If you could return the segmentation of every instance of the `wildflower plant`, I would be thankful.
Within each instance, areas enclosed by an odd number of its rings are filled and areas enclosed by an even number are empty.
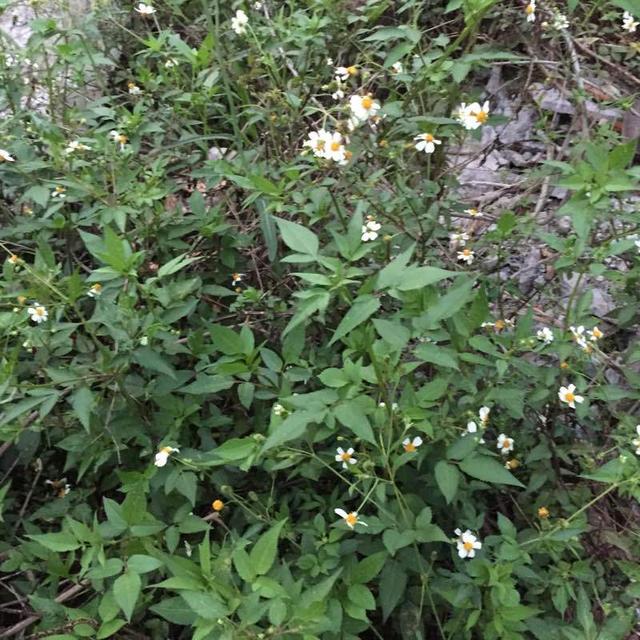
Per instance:
[[[188,2],[99,6],[77,23],[38,17],[25,50],[0,52],[0,337],[0,551],[2,636],[46,637],[343,640],[362,638],[524,640],[530,638],[625,639],[634,629],[640,545],[633,524],[640,495],[640,446],[637,324],[639,257],[635,147],[604,122],[583,127],[585,83],[577,84],[570,129],[542,117],[530,134],[549,157],[500,190],[522,189],[513,200],[463,188],[465,150],[496,143],[515,115],[505,108],[502,84],[486,78],[494,62],[512,82],[558,55],[545,72],[575,73],[575,61],[561,48],[587,7],[469,0],[444,4],[365,2]],[[611,30],[628,39],[637,27],[631,2],[612,9]],[[540,254],[533,286],[523,275],[528,252]],[[551,187],[565,199],[541,217]],[[607,285],[597,301],[594,283]]]

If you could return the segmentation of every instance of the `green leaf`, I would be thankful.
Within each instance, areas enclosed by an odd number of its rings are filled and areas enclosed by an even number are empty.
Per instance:
[[[141,580],[138,574],[129,570],[116,579],[113,586],[114,598],[124,614],[128,621],[130,621],[141,590]]]
[[[126,624],[126,621],[121,619],[116,618],[102,624],[97,631],[96,636],[96,640],[102,640],[107,638],[113,635],[121,628]]]
[[[182,598],[176,596],[170,598],[164,599],[150,607],[151,611],[168,621],[174,624],[185,626],[191,625],[195,622],[197,615],[185,602]]]
[[[384,551],[380,551],[369,556],[361,561],[351,570],[350,581],[352,584],[359,583],[368,583],[376,577],[384,565],[389,555]]]
[[[217,350],[226,355],[235,355],[243,353],[243,343],[240,335],[235,332],[230,328],[223,325],[212,325],[210,331],[213,344]]]
[[[395,561],[389,561],[385,566],[382,572],[380,580],[379,595],[382,608],[383,620],[386,621],[392,612],[403,597],[407,582],[407,575],[405,570],[399,562]]]
[[[133,352],[133,360],[145,369],[166,375],[173,379],[176,379],[175,371],[171,366],[161,355],[149,347],[140,347]]]
[[[224,604],[217,595],[204,591],[181,591],[180,595],[186,601],[189,606],[198,616],[207,620],[217,621],[218,618],[224,617],[229,613],[229,609]]]
[[[419,289],[457,275],[456,272],[448,271],[435,267],[429,267],[425,266],[421,267],[413,266],[405,270],[395,288],[401,291],[406,291]]]
[[[365,321],[379,309],[380,305],[380,300],[376,297],[369,295],[365,295],[357,298],[338,326],[329,344],[330,346]]]
[[[308,425],[312,422],[320,422],[324,415],[318,415],[316,412],[299,410],[289,416],[280,424],[276,426],[274,430],[264,443],[262,450],[264,452],[272,448],[302,436],[305,432]]]
[[[375,599],[370,590],[362,584],[354,584],[349,586],[347,594],[350,601],[357,606],[368,610],[376,608]]]
[[[460,469],[466,474],[474,478],[487,482],[523,487],[525,486],[507,470],[502,463],[494,458],[482,455],[475,455],[466,458],[460,462]]]
[[[333,410],[336,417],[342,424],[353,432],[358,437],[372,444],[376,445],[377,443],[368,419],[357,399],[342,402]]]
[[[383,289],[392,288],[402,281],[402,277],[410,260],[414,250],[415,244],[413,244],[399,255],[378,273],[377,280],[376,289]]]
[[[306,298],[303,302],[299,304],[295,313],[285,328],[282,334],[282,339],[299,325],[311,316],[318,311],[324,310],[327,306],[331,297],[328,292],[323,291],[317,292]]]
[[[460,473],[456,465],[450,464],[443,460],[441,460],[436,465],[434,470],[436,482],[440,490],[444,496],[447,503],[451,503],[457,492],[460,478]]]
[[[199,374],[194,382],[180,389],[182,393],[197,395],[210,394],[218,392],[229,388],[235,384],[234,379],[228,376],[215,375],[211,376],[203,374]]]
[[[247,583],[254,583],[256,576],[248,554],[243,548],[237,548],[232,555],[232,560],[235,568],[239,576]]]
[[[441,367],[456,369],[459,369],[457,361],[457,356],[454,350],[443,347],[433,344],[420,344],[415,350],[415,355],[423,361],[434,364]]]
[[[411,530],[405,530],[401,532],[394,529],[388,529],[384,531],[382,538],[384,546],[388,551],[391,556],[395,556],[396,552],[400,549],[410,545],[415,541],[415,533]]]
[[[430,327],[435,325],[440,321],[450,317],[459,311],[475,295],[475,291],[473,291],[474,281],[470,279],[463,279],[460,283],[455,286],[450,288],[446,294],[438,299],[433,305],[428,308],[427,312],[421,320],[421,324],[426,327]]]
[[[136,573],[141,574],[147,573],[155,570],[165,565],[162,561],[148,555],[138,554],[133,554],[127,561],[127,567]]]
[[[249,553],[249,557],[253,571],[258,575],[262,575],[266,574],[274,563],[277,553],[277,545],[280,532],[286,520],[282,520],[275,525],[259,538]]]
[[[62,531],[55,533],[39,534],[29,535],[28,537],[37,542],[46,548],[56,552],[63,552],[72,551],[79,548],[81,545],[71,533]]]
[[[93,394],[89,388],[85,387],[82,387],[75,391],[71,398],[71,403],[75,413],[86,431],[89,431],[90,427],[90,418],[92,409],[95,403],[95,399]]]
[[[197,260],[197,258],[192,257],[188,257],[188,254],[184,253],[171,260],[159,268],[157,272],[157,277],[160,278],[173,274]]]
[[[279,218],[275,218],[284,242],[291,249],[297,252],[314,256],[318,255],[319,242],[318,237],[309,229],[299,224]]]

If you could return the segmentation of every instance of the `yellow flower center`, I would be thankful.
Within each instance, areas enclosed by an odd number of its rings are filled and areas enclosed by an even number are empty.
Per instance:
[[[505,320],[500,319],[495,322],[494,326],[497,331],[500,331],[504,329],[506,325],[504,321]]]
[[[569,366],[567,362],[565,361],[564,361],[560,363],[560,368],[563,369],[567,369]]]
[[[102,289],[102,288],[101,284],[97,283],[91,287],[92,290],[96,292],[100,292]]]
[[[340,142],[335,142],[335,141],[331,143],[331,150],[335,152],[339,151],[341,147],[342,146]]]
[[[371,109],[373,102],[372,98],[368,96],[366,96],[361,99],[361,105],[363,108],[367,110]]]
[[[349,452],[345,452],[341,454],[341,460],[347,462],[351,459],[351,454],[347,453]]]
[[[42,317],[44,316],[46,312],[44,307],[40,306],[39,306],[35,308],[35,314],[40,317]]]
[[[61,186],[57,186],[56,185],[55,190],[57,193],[62,193],[66,191],[67,190],[63,187]]]
[[[464,249],[462,252],[462,254],[466,257],[470,256],[471,254],[471,250],[469,249]]]
[[[119,143],[124,144],[126,143],[128,139],[126,135],[122,134],[119,134],[116,139]]]
[[[473,114],[472,114],[475,118],[478,123],[482,124],[486,123],[486,122],[488,118],[488,114],[486,111],[482,110],[478,112]]]
[[[411,442],[408,443],[404,445],[403,444],[405,452],[415,452],[416,450],[416,446]]]
[[[538,514],[539,518],[544,519],[548,518],[550,514],[549,510],[545,507],[540,507],[538,510]]]
[[[596,338],[601,338],[603,335],[601,331],[596,327],[595,327],[592,332],[593,336]]]
[[[357,515],[353,512],[346,515],[345,520],[348,525],[354,527],[357,522]]]
[[[350,66],[346,68],[348,74],[352,76],[356,75],[358,72],[357,67],[355,66]]]
[[[570,403],[574,401],[575,400],[575,396],[573,393],[569,392],[567,392],[565,396],[565,398],[566,402]]]
[[[213,510],[220,512],[224,507],[224,504],[222,500],[218,499],[217,499],[212,502],[212,506]]]
[[[534,13],[535,9],[535,8],[532,4],[528,4],[525,10],[525,11],[527,15],[530,15]]]
[[[505,439],[502,446],[503,449],[509,449],[511,445],[511,440],[509,439]]]
[[[165,453],[166,455],[170,455],[172,452],[173,451],[172,447],[167,446],[160,449],[161,454],[162,453]]]
[[[473,548],[473,543],[468,541],[467,541],[463,543],[463,545],[464,549],[468,552],[472,550]]]
[[[476,208],[473,208],[469,209],[469,214],[473,216],[477,215],[478,214],[478,210]]]
[[[427,142],[433,142],[434,138],[435,137],[431,134],[428,133],[423,135],[424,139]]]

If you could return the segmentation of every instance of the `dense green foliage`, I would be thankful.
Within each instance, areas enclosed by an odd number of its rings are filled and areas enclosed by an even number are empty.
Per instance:
[[[8,156],[0,164],[0,246],[4,263],[0,280],[0,511],[1,561],[0,621],[7,628],[22,624],[39,638],[345,639],[516,639],[622,640],[633,630],[640,575],[636,501],[640,496],[637,432],[639,399],[637,206],[630,197],[640,184],[634,143],[623,143],[610,125],[581,129],[580,110],[566,131],[539,120],[540,140],[569,138],[565,154],[521,174],[527,186],[511,208],[487,207],[461,197],[459,145],[509,121],[506,115],[479,116],[489,70],[498,61],[517,78],[528,69],[528,38],[561,49],[571,30],[540,26],[555,19],[551,8],[537,7],[536,23],[527,22],[524,7],[483,0],[420,2],[291,0],[254,7],[204,1],[159,3],[148,16],[129,7],[105,6],[72,28],[38,16],[27,50],[0,53],[0,146]],[[525,291],[516,271],[533,246],[543,248],[542,282]],[[538,196],[552,184],[568,191],[557,215],[539,216]],[[613,301],[605,318],[593,314],[596,281]],[[341,132],[314,149],[304,145],[310,131]],[[436,138],[434,153],[416,149],[414,137],[427,132]],[[349,124],[351,95],[372,113]],[[598,19],[617,26],[621,10],[599,6]],[[456,110],[478,100],[471,127]],[[49,109],[32,109],[34,93],[47,91]],[[564,8],[573,23],[586,13],[574,3]],[[335,66],[353,66],[338,83]],[[39,63],[25,72],[24,55]]]

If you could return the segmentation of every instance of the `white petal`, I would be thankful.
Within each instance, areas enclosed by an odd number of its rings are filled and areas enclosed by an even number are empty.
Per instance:
[[[344,519],[346,518],[348,514],[347,513],[344,509],[339,508],[335,508],[337,509],[334,509],[334,513],[340,517]]]

